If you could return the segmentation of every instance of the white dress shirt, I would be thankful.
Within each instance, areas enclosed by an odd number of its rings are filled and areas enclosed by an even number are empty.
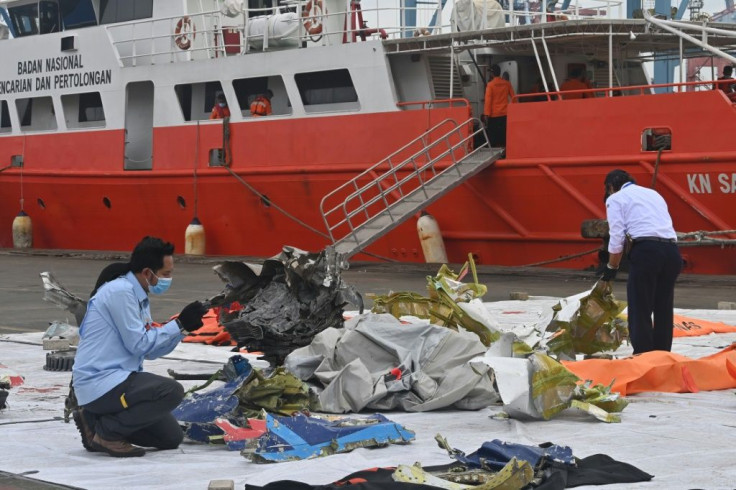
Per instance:
[[[621,190],[609,196],[606,202],[606,207],[610,238],[608,248],[609,254],[623,253],[626,233],[634,239],[645,237],[656,237],[676,240],[676,235],[666,202],[659,193],[651,189],[639,186],[629,182],[622,186]]]

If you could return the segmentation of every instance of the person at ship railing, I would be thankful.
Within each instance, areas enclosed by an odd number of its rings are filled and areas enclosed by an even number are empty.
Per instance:
[[[665,200],[655,190],[639,186],[627,172],[617,169],[608,173],[604,181],[606,197],[606,213],[609,226],[608,263],[600,279],[606,282],[614,281],[624,252],[627,235],[631,237],[631,247],[628,253],[629,269],[627,287],[629,333],[634,355],[655,350],[670,351],[672,347],[674,294],[675,282],[682,268],[682,259],[677,246],[676,234]]]
[[[273,96],[273,92],[268,88],[265,93],[258,95],[253,101],[250,106],[250,111],[252,116],[256,117],[263,116],[267,116],[272,114],[271,100]]]
[[[727,65],[722,68],[722,75],[717,80],[713,87],[713,90],[720,90],[724,92],[730,99],[730,94],[736,92],[736,85],[733,83],[736,82],[732,76],[733,71],[733,67],[731,65]]]
[[[182,430],[171,412],[184,398],[184,389],[177,381],[143,371],[143,360],[159,358],[172,352],[185,336],[203,325],[202,318],[207,310],[198,300],[186,305],[176,319],[159,326],[153,325],[148,295],[165,293],[171,284],[174,266],[174,246],[158,238],[146,237],[134,247],[125,275],[114,277],[123,271],[114,263],[115,270],[101,275],[84,317],[79,329],[80,340],[73,368],[72,386],[80,408],[73,411],[73,418],[82,438],[82,444],[88,451],[106,453],[114,457],[132,457],[145,455],[144,446],[162,449],[176,449],[184,438]]]
[[[487,84],[485,92],[484,109],[482,118],[485,123],[490,143],[492,147],[506,147],[506,125],[508,105],[511,99],[515,94],[512,86],[510,82],[502,77],[499,65],[495,64],[491,66],[491,79]]]
[[[215,104],[211,112],[210,117],[211,120],[218,119],[223,119],[230,116],[231,114],[227,104],[226,98],[222,92],[219,92],[215,98]]]
[[[586,82],[583,70],[579,67],[575,67],[571,69],[569,77],[566,79],[560,87],[561,92],[577,90],[584,90],[592,87]],[[570,99],[592,98],[592,93],[573,93],[561,95],[561,98],[565,100]]]

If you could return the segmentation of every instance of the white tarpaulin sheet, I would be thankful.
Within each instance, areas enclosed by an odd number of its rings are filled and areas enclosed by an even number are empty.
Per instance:
[[[25,376],[25,384],[10,390],[7,409],[0,411],[1,470],[14,473],[27,473],[29,477],[91,489],[206,489],[211,479],[232,479],[241,490],[246,482],[258,485],[281,479],[297,479],[314,484],[328,483],[354,471],[374,467],[420,462],[424,465],[445,464],[450,462],[445,450],[439,448],[434,439],[437,433],[443,434],[454,447],[468,452],[476,450],[483,442],[495,439],[534,445],[549,441],[571,447],[576,456],[583,457],[603,452],[618,460],[630,463],[655,476],[651,482],[600,487],[577,487],[615,490],[691,488],[733,489],[736,479],[736,448],[733,443],[736,432],[736,397],[733,390],[680,394],[645,393],[629,397],[630,405],[623,411],[621,424],[604,424],[581,412],[567,411],[548,421],[524,421],[490,418],[502,408],[492,407],[474,411],[451,410],[421,413],[387,412],[386,416],[416,433],[416,441],[406,446],[390,446],[378,449],[363,449],[319,459],[259,466],[220,446],[209,446],[185,442],[175,451],[149,451],[142,459],[122,460],[84,451],[74,424],[61,421],[70,376],[69,372],[48,372],[43,370],[45,354],[41,347],[41,333],[0,335],[0,362]],[[232,355],[229,348],[183,344],[166,358],[146,363],[147,370],[164,376],[169,368],[182,372],[213,372]],[[696,358],[711,354],[736,341],[736,333],[674,339],[673,352]],[[488,303],[488,311],[497,312],[501,326],[511,324],[510,318],[523,319],[520,323],[532,324],[551,300]],[[736,311],[678,310],[679,314],[736,325]],[[617,357],[630,354],[632,349],[626,344],[616,352]]]

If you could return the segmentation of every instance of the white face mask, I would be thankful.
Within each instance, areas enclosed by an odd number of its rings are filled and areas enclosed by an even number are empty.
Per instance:
[[[219,107],[223,107],[224,108],[226,104],[224,102],[220,102],[219,104],[218,102]]]

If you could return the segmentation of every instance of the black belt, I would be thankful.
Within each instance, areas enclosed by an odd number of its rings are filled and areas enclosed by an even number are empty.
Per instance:
[[[645,237],[633,238],[631,242],[636,243],[644,241],[653,241],[657,242],[674,243],[676,242],[676,239],[668,238],[656,237],[650,236],[652,237]]]

